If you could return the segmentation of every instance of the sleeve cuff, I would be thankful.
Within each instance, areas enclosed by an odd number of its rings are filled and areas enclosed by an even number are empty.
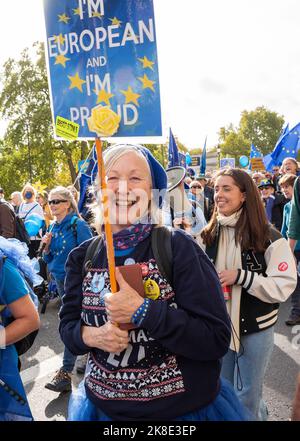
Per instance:
[[[145,317],[142,322],[141,327],[145,328],[150,334],[154,332],[157,327],[159,322],[160,322],[162,311],[163,303],[165,302],[150,300],[149,307]]]
[[[82,354],[88,353],[91,349],[91,347],[87,346],[83,341],[81,333],[81,331],[82,323],[80,319],[76,325],[73,330],[73,336],[74,340],[76,343],[76,347],[78,348],[78,352],[79,352]]]
[[[251,271],[238,269],[238,274],[235,284],[240,285],[247,291],[251,288],[254,278],[255,274],[256,273]]]

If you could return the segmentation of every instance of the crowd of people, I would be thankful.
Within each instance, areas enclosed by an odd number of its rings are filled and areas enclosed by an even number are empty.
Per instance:
[[[0,201],[0,296],[2,324],[0,331],[0,376],[7,388],[0,387],[0,420],[33,419],[19,375],[18,357],[15,343],[40,327],[34,294],[39,282],[33,263],[37,258],[47,268],[42,274],[47,283],[54,283],[61,302],[59,330],[64,346],[62,366],[45,388],[55,392],[67,392],[72,390],[72,374],[78,355],[84,377],[78,388],[71,393],[67,418],[72,421],[149,421],[153,420],[184,421],[225,420],[230,421],[267,420],[268,410],[262,394],[264,378],[274,345],[274,326],[278,318],[279,305],[291,296],[291,311],[285,322],[288,327],[300,323],[300,284],[297,267],[300,257],[300,217],[298,162],[288,157],[270,173],[227,168],[214,173],[188,176],[178,184],[187,197],[183,211],[173,211],[168,199],[168,174],[146,147],[122,144],[109,147],[104,153],[109,208],[116,268],[117,292],[112,294],[103,211],[100,188],[95,185],[95,201],[86,220],[78,212],[78,191],[73,187],[59,187],[40,193],[29,183],[5,200],[3,192]],[[19,220],[23,222],[29,239],[27,245],[17,240]],[[293,409],[293,419],[299,419],[299,395],[297,391]],[[14,366],[9,375],[7,366]]]

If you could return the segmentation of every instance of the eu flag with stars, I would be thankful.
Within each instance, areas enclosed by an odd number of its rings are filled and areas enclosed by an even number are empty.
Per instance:
[[[250,157],[249,170],[253,169],[252,168],[251,159],[255,158],[259,158],[263,156],[261,152],[255,147],[253,143],[251,145],[250,153]]]
[[[287,122],[287,124],[283,129],[278,139],[272,152],[267,155],[264,156],[263,159],[264,164],[267,171],[272,171],[273,167],[280,164],[277,164],[277,160],[274,160],[272,156],[274,152],[280,150],[280,146],[281,142],[285,136],[289,133],[289,125]]]
[[[94,184],[97,175],[98,169],[96,149],[94,144],[92,151],[91,159],[90,159],[88,167],[86,171],[81,173],[80,182],[80,196],[78,204],[78,209],[81,215],[85,218],[87,214],[88,210],[87,204],[91,202],[92,195],[90,193],[89,187]]]
[[[253,143],[251,145],[250,155],[250,159],[255,158],[257,158],[262,157],[262,153],[255,147]]]
[[[172,167],[182,165],[180,164],[178,148],[172,132],[170,127],[169,138],[168,157],[168,167]]]
[[[179,157],[179,165],[185,168],[186,168],[186,155],[183,153],[180,152],[178,153]]]
[[[299,123],[287,133],[280,138],[271,154],[273,160],[276,165],[281,165],[284,159],[288,157],[296,158],[298,150],[300,146],[300,123]]]
[[[44,6],[47,40],[46,44],[53,120],[60,116],[79,124],[79,138],[94,139],[96,134],[90,131],[87,122],[93,108],[99,105],[109,107],[121,117],[120,126],[114,137],[137,137],[162,136],[162,130],[157,45],[153,0],[43,0]]]

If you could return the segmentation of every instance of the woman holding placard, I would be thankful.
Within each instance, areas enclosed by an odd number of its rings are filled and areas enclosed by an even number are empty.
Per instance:
[[[146,148],[134,145],[115,145],[104,152],[104,165],[106,172],[107,194],[101,193],[101,199],[107,195],[115,253],[117,292],[112,293],[106,252],[107,236],[103,232],[103,213],[100,207],[96,207],[98,233],[102,236],[98,242],[88,241],[70,253],[66,266],[65,294],[60,315],[60,333],[65,344],[75,355],[90,353],[85,381],[72,396],[69,408],[69,420],[241,420],[245,418],[243,411],[229,383],[220,379],[220,359],[227,352],[230,338],[230,326],[218,277],[210,261],[193,239],[181,230],[174,230],[157,243],[160,254],[169,237],[172,253],[172,274],[168,276],[164,273],[154,250],[153,236],[158,234],[160,219],[160,209],[167,183],[166,174],[163,168]],[[135,274],[129,283],[129,273]]]

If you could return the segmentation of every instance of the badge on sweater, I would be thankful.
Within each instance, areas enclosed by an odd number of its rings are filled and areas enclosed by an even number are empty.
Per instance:
[[[91,282],[91,291],[94,293],[98,293],[103,290],[105,283],[105,281],[103,275],[98,275],[100,274],[95,273]]]
[[[157,283],[151,279],[149,279],[144,282],[144,288],[146,297],[152,300],[156,300],[159,297],[160,293],[160,289]]]

